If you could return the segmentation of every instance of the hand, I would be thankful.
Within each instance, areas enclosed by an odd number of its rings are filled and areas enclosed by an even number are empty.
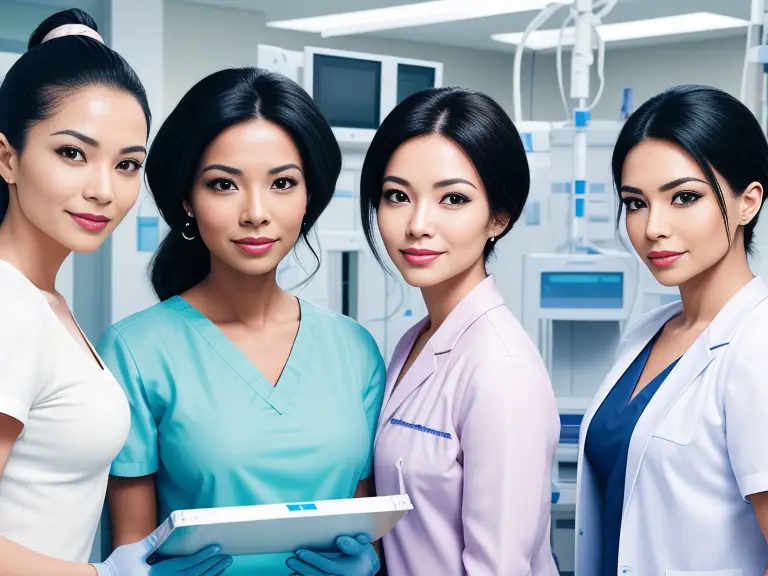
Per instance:
[[[326,575],[343,576],[372,576],[378,573],[380,569],[380,562],[377,554],[371,543],[371,538],[363,534],[356,537],[342,536],[337,539],[336,543],[341,553],[319,553],[306,550],[300,550],[286,561],[287,567],[302,576],[322,576]]]
[[[210,546],[188,556],[168,559],[151,566],[146,561],[157,540],[157,530],[141,541],[133,544],[120,546],[102,563],[92,564],[96,569],[99,576],[172,576],[178,574],[185,576],[218,576],[228,569],[232,562],[231,557],[218,554],[219,546]]]

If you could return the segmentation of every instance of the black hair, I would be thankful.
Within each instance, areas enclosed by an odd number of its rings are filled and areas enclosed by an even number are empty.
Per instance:
[[[714,171],[721,175],[736,197],[740,196],[752,182],[759,182],[764,190],[761,207],[768,194],[768,143],[759,123],[750,110],[736,98],[717,88],[699,85],[679,85],[668,89],[647,101],[628,118],[619,135],[612,155],[612,169],[616,193],[620,196],[623,167],[627,156],[634,147],[648,139],[664,140],[680,147],[697,162],[716,196],[730,244],[730,233],[724,197]],[[747,254],[752,254],[754,232],[760,210],[744,227],[744,241]],[[617,226],[620,220],[623,205],[620,201],[617,213]]]
[[[82,35],[69,35],[55,38],[42,42],[46,35],[59,26],[70,24],[80,24],[98,32],[96,23],[88,14],[78,9],[70,9],[52,15],[42,22],[30,37],[27,51],[11,67],[0,86],[0,131],[19,155],[23,154],[29,130],[37,123],[53,116],[58,108],[73,91],[89,86],[104,86],[125,92],[134,96],[142,108],[147,122],[147,135],[150,129],[151,115],[144,87],[133,69],[118,53],[96,39]],[[8,210],[9,190],[4,180],[0,179],[0,223]]]
[[[188,91],[160,128],[151,146],[146,162],[146,176],[149,189],[162,216],[170,229],[152,260],[150,276],[155,293],[161,301],[186,291],[206,278],[210,270],[210,253],[198,233],[189,241],[183,238],[184,228],[190,221],[182,203],[189,200],[202,156],[212,141],[227,128],[252,120],[263,119],[279,126],[289,134],[302,159],[308,194],[307,208],[299,237],[306,242],[319,265],[320,259],[309,242],[308,234],[332,198],[341,169],[341,151],[331,128],[310,96],[297,84],[283,75],[256,68],[247,67],[217,71],[201,80]]]
[[[410,139],[433,134],[447,138],[463,150],[474,166],[485,188],[492,215],[504,213],[510,216],[509,223],[503,232],[496,237],[496,241],[507,234],[520,217],[529,193],[530,177],[528,161],[521,137],[510,118],[494,100],[481,92],[455,87],[444,87],[420,91],[406,98],[388,114],[373,138],[363,164],[360,188],[360,206],[363,229],[368,243],[379,263],[383,264],[376,249],[373,232],[373,216],[378,213],[386,167],[396,150]],[[488,240],[482,256],[486,262],[494,250],[494,242]]]

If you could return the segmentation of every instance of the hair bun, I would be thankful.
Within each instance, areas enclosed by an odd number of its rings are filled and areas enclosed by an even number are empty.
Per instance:
[[[90,29],[98,35],[98,28],[96,23],[90,15],[82,10],[74,8],[53,14],[47,18],[34,30],[29,39],[27,49],[29,50],[42,44],[47,35],[55,29],[65,25],[80,25]]]

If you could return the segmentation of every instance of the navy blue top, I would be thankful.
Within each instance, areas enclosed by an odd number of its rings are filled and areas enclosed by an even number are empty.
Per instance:
[[[655,393],[679,359],[675,361],[659,374],[632,399],[630,399],[656,340],[661,331],[659,331],[627,369],[599,407],[589,425],[585,445],[585,455],[594,469],[599,488],[603,496],[602,540],[603,544],[602,576],[616,576],[618,568],[618,558],[627,460],[630,441],[636,424]]]

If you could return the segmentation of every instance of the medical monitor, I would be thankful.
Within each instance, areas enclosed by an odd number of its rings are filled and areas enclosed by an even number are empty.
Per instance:
[[[541,275],[540,308],[571,309],[623,309],[623,293],[624,275],[623,271],[609,272],[558,271],[543,271]]]
[[[379,127],[382,103],[381,99],[382,65],[380,61],[320,54],[316,54],[313,61],[313,98],[325,117],[332,126],[352,129],[375,130]]]
[[[366,148],[381,123],[394,107],[406,97],[422,89],[442,86],[442,63],[388,56],[305,46],[303,80],[305,90],[310,94],[332,127],[340,145],[359,144]]]

